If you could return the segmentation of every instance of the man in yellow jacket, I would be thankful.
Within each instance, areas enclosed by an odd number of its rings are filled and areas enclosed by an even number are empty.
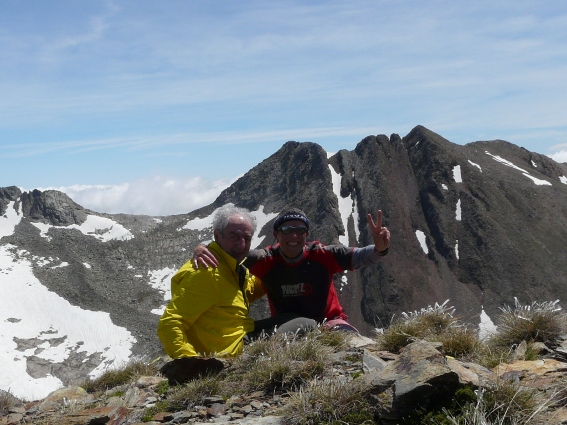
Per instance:
[[[195,269],[190,260],[171,279],[171,288],[172,298],[159,322],[158,334],[166,353],[174,360],[163,367],[161,371],[172,384],[184,382],[203,374],[221,371],[224,363],[213,357],[232,356],[242,353],[244,335],[254,330],[254,321],[249,316],[249,304],[265,295],[260,280],[248,274],[248,270],[241,264],[248,254],[252,237],[256,229],[256,219],[246,210],[227,204],[218,210],[213,220],[214,241],[208,247],[219,258],[219,267]]]

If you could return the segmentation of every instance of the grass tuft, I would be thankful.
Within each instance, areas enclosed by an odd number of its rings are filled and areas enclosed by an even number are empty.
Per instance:
[[[99,377],[95,379],[88,379],[81,384],[80,386],[90,393],[105,391],[112,388],[129,383],[133,380],[146,375],[154,375],[158,372],[156,368],[153,364],[140,360],[133,360],[124,367],[106,371]]]
[[[496,331],[489,340],[489,344],[496,347],[510,347],[517,346],[525,340],[528,344],[539,342],[546,344],[549,348],[555,348],[559,345],[560,336],[567,332],[567,315],[562,312],[557,300],[552,302],[533,302],[528,305],[523,305],[516,300],[514,308],[508,306],[501,308],[502,313],[496,320],[497,327]]]
[[[0,417],[8,414],[10,408],[23,404],[16,396],[12,395],[10,391],[6,391],[0,390]]]
[[[291,394],[290,399],[283,411],[284,424],[289,425],[346,424],[373,424],[373,408],[366,399],[364,389],[358,380],[347,382],[334,379],[332,380],[314,380],[301,387],[299,391]]]
[[[290,389],[301,384],[306,381],[322,375],[329,357],[333,349],[324,343],[331,341],[335,342],[337,338],[330,338],[327,333],[315,330],[300,337],[281,334],[276,334],[268,338],[256,340],[248,346],[243,355],[234,362],[233,369],[243,372],[232,376],[236,377],[233,390],[252,391],[262,390],[268,392],[275,390],[281,390]]]
[[[413,342],[420,339],[442,342],[445,352],[449,355],[456,357],[461,357],[469,355],[478,349],[478,333],[469,329],[461,323],[459,319],[454,316],[454,308],[447,305],[449,300],[444,301],[446,302],[408,313],[403,313],[400,319],[393,323],[376,338],[381,350],[397,353],[404,347]]]
[[[541,423],[541,414],[549,405],[552,399],[542,400],[535,389],[522,387],[517,383],[509,381],[500,381],[494,388],[482,388],[476,391],[477,397],[476,402],[465,405],[458,415],[446,411],[449,424],[458,425],[519,425]]]

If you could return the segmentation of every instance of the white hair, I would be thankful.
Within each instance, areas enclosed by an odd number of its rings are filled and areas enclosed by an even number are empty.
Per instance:
[[[250,212],[250,211],[244,208],[236,207],[233,203],[228,203],[219,208],[216,212],[213,219],[213,231],[218,231],[222,233],[226,228],[231,217],[237,215],[242,216],[247,219],[252,227],[254,233],[256,232],[257,224],[256,219]]]

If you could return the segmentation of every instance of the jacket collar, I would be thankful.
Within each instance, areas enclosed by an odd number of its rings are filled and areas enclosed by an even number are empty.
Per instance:
[[[224,251],[217,242],[213,241],[208,246],[209,250],[213,252],[219,261],[220,262],[225,262],[230,269],[235,271],[238,265],[237,260]]]

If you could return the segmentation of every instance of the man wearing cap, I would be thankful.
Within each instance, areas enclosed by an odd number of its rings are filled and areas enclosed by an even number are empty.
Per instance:
[[[389,251],[390,233],[388,229],[382,226],[382,211],[378,210],[376,224],[369,213],[367,218],[374,244],[361,248],[332,245],[326,246],[317,241],[307,242],[309,234],[309,220],[301,210],[294,208],[289,208],[279,215],[273,226],[273,233],[277,243],[264,249],[252,249],[244,263],[253,275],[260,278],[267,294],[272,316],[271,320],[259,321],[255,323],[255,335],[260,329],[285,322],[290,319],[299,317],[308,318],[320,323],[324,321],[330,326],[356,331],[347,321],[348,318],[339,302],[333,283],[333,274],[347,270],[352,270],[375,264]],[[200,246],[195,249],[194,264],[215,265],[215,259]]]

